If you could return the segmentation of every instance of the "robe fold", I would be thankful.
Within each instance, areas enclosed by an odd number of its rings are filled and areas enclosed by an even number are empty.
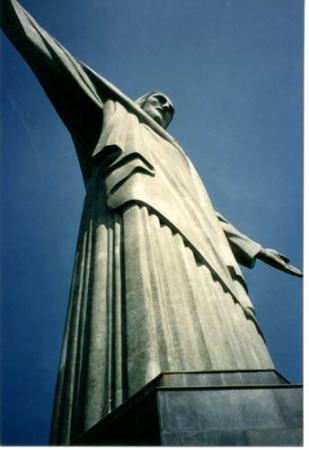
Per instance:
[[[258,326],[238,262],[252,267],[260,246],[238,231],[222,216],[215,212],[204,186],[188,157],[175,140],[131,100],[111,84],[69,54],[56,40],[43,30],[17,2],[5,0],[2,15],[2,25],[5,32],[30,65],[56,109],[72,135],[84,179],[86,192],[76,251],[62,353],[56,390],[50,443],[64,445],[72,443],[84,432],[162,372],[261,369],[273,369],[273,364]]]

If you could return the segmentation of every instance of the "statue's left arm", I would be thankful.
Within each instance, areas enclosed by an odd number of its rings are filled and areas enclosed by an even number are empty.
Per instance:
[[[1,12],[0,16],[1,26],[4,32],[29,65],[41,84],[47,95],[61,118],[74,138],[81,141],[91,147],[92,140],[94,145],[101,125],[102,109],[102,96],[98,95],[94,86],[89,79],[81,63],[77,60],[35,21],[31,15],[15,0],[0,0]]]
[[[237,230],[231,223],[220,214],[216,213],[218,219],[227,238],[234,255],[238,263],[246,267],[252,268],[255,264],[257,258],[258,259],[280,270],[302,278],[302,272],[298,269],[289,264],[289,259],[284,255],[273,249],[265,248]]]

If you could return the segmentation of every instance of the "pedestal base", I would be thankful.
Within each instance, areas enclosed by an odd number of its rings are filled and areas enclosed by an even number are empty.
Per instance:
[[[162,374],[89,430],[77,441],[74,445],[145,445],[188,446],[302,446],[302,387],[290,384],[275,371],[265,371],[212,372],[202,373],[174,373]]]

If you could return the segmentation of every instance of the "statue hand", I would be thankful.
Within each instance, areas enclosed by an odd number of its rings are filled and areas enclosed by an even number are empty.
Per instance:
[[[299,277],[303,277],[303,273],[297,268],[289,264],[289,258],[275,250],[267,248],[269,249],[261,249],[257,256],[261,260],[266,263],[278,269],[288,273]]]

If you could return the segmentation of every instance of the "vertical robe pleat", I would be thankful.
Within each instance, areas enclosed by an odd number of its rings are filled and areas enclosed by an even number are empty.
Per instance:
[[[106,207],[103,182],[98,180],[86,198],[77,247],[62,355],[56,391],[51,439],[51,444],[70,444],[88,429],[155,377],[161,372],[260,369],[272,369],[273,365],[263,339],[254,323],[246,317],[242,308],[220,282],[201,261],[181,235],[169,227],[164,220],[146,206],[135,204],[128,205],[120,211],[113,212]],[[244,288],[235,280],[237,290],[244,302],[249,302]]]

